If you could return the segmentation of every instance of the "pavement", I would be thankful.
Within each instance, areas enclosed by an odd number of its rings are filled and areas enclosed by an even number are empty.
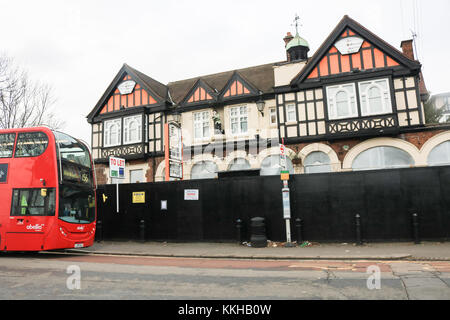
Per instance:
[[[299,260],[407,260],[414,261],[418,260],[433,261],[450,261],[450,242],[424,242],[417,244],[410,242],[382,243],[366,243],[362,245],[357,245],[353,243],[326,243],[304,242],[293,247],[284,247],[285,243],[269,242],[266,248],[254,248],[248,243],[225,243],[195,242],[191,243],[157,242],[115,241],[101,241],[88,248],[76,249],[67,249],[66,252],[73,253],[142,256],[161,257],[206,258],[239,259]]]

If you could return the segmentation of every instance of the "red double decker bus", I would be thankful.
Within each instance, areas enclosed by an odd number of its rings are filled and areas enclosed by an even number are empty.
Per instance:
[[[87,247],[93,244],[95,234],[96,216],[95,181],[92,158],[88,148],[84,143],[66,134],[44,127],[0,130],[0,251],[36,251],[58,249]]]

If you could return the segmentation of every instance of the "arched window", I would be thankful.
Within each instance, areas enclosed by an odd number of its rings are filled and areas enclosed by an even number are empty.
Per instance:
[[[124,118],[124,143],[126,144],[133,143],[137,143],[142,141],[142,125],[141,127],[142,120],[142,116],[140,115],[136,115],[138,116],[135,116]]]
[[[354,159],[352,167],[354,171],[361,170],[372,170],[381,169],[396,168],[409,167],[414,164],[414,160],[412,158],[408,153],[398,148],[387,146],[381,146],[377,147],[371,148],[362,152]]]
[[[356,103],[355,84],[351,83],[347,84],[326,87],[328,99],[328,107],[329,119],[340,119],[353,117],[357,117],[358,115]]]
[[[111,120],[105,121],[104,125],[105,129],[104,136],[104,146],[106,147],[119,145],[121,142],[120,138],[121,134],[121,119],[113,119],[115,120]]]
[[[368,100],[371,113],[379,113],[383,111],[382,97],[381,90],[376,86],[372,86],[368,91]]]
[[[446,141],[442,143],[441,143],[432,149],[432,150],[429,154],[427,161],[430,166],[446,165],[450,165],[450,141]]]
[[[361,107],[361,112],[363,116],[367,116],[388,113],[392,113],[392,106],[391,102],[389,84],[388,79],[379,79],[377,80],[360,82],[358,83],[359,87]]]
[[[212,161],[202,161],[197,163],[192,167],[191,172],[191,179],[213,179],[218,177],[217,173],[218,169],[217,165]]]
[[[304,161],[305,173],[309,174],[314,173],[320,173],[331,172],[331,168],[330,161],[331,163],[329,156],[323,152],[317,151],[318,152],[313,152],[309,154],[308,155],[305,159]]]
[[[349,113],[349,106],[348,95],[346,91],[339,91],[336,95],[336,103],[337,113],[338,117],[345,115]]]
[[[280,159],[280,155],[276,154],[277,155],[272,155],[267,157],[262,161],[260,174],[261,176],[280,175],[281,173]],[[294,174],[294,170],[292,162],[290,158],[286,157],[286,162],[287,168],[290,174]]]
[[[246,159],[242,158],[235,158],[230,164],[228,168],[229,171],[234,171],[247,170],[251,168],[251,166],[249,162]]]

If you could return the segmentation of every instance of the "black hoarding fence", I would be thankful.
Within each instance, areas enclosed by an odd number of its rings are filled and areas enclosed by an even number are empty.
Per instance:
[[[313,241],[343,241],[347,242],[382,241],[409,241],[450,239],[450,166],[302,175],[290,176],[291,222],[292,238]],[[232,177],[209,180],[195,180],[172,182],[129,184],[119,184],[119,213],[116,208],[116,185],[102,185],[97,190],[98,212],[98,221],[101,225],[96,236],[98,240],[218,241],[249,241],[251,236],[251,218],[264,217],[267,239],[274,241],[285,241],[286,234],[282,203],[282,183],[279,176],[265,177]]]

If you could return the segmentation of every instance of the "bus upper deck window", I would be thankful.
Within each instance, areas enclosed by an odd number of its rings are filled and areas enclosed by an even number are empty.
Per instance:
[[[28,133],[19,133],[18,136],[16,148],[15,157],[34,157],[43,154],[46,149],[48,145],[48,138],[46,134],[42,132],[32,132]]]
[[[14,147],[15,137],[15,133],[8,133],[4,134],[0,134],[0,158],[7,158],[12,157]]]

